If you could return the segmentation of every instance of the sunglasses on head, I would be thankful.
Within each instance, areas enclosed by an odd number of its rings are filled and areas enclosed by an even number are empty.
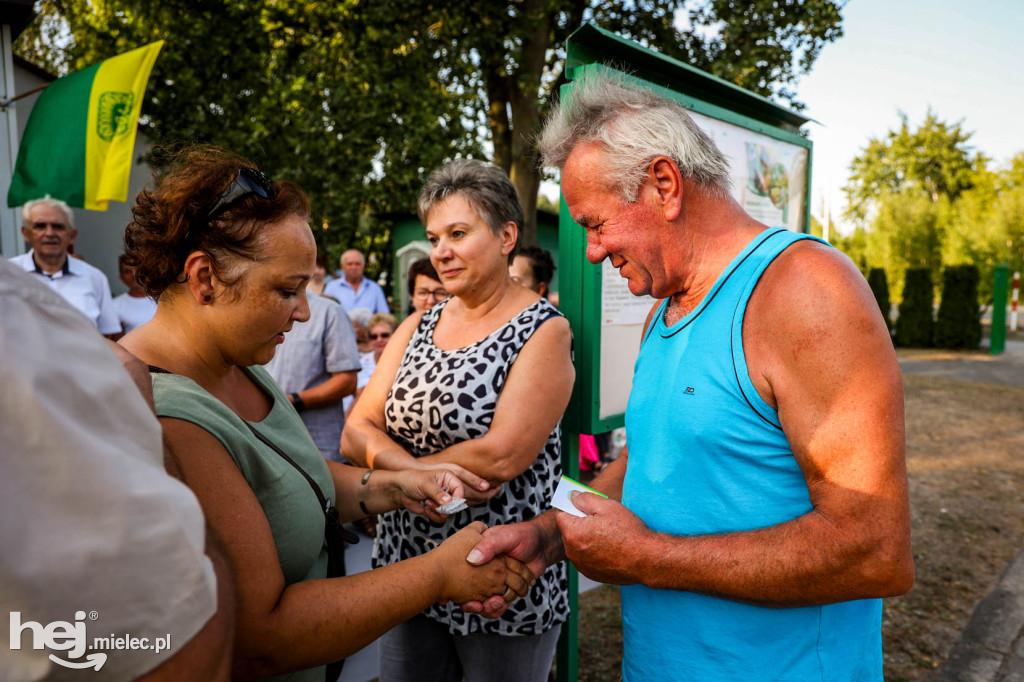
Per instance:
[[[274,182],[267,175],[255,168],[247,167],[241,167],[235,178],[209,210],[206,216],[206,221],[211,222],[238,202],[250,195],[254,194],[263,199],[271,200],[277,196],[277,188]]]

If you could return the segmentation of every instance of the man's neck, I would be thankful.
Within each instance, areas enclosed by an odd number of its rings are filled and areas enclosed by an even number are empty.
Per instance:
[[[678,241],[677,263],[681,264],[678,290],[670,295],[668,318],[675,321],[697,306],[709,292],[721,274],[754,237],[767,227],[747,215],[734,201],[709,201],[690,208],[698,215],[691,215],[688,222],[690,227],[689,237]]]
[[[361,275],[357,280],[353,280],[346,278],[346,280],[354,290],[358,290],[359,287],[364,279]]]
[[[63,270],[69,257],[66,252],[55,256],[46,256],[33,249],[32,257],[35,263],[45,274],[53,275]]]

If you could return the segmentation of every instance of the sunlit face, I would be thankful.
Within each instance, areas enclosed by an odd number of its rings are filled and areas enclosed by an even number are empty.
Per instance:
[[[309,309],[305,290],[315,268],[316,247],[309,225],[300,216],[292,216],[263,228],[266,240],[258,261],[249,268],[237,284],[237,297],[230,292],[215,296],[215,300],[222,303],[215,319],[219,344],[233,364],[245,366],[268,363],[295,322],[303,322],[309,319]]]
[[[602,180],[606,177],[604,153],[596,143],[580,143],[571,152],[562,170],[561,178],[563,194],[573,219],[586,230],[587,241],[586,256],[589,261],[596,264],[608,258],[620,275],[628,280],[628,287],[633,295],[651,295],[661,299],[674,293],[669,286],[662,256],[662,241],[668,234],[665,218],[653,205],[651,194],[653,190],[648,181],[642,186],[637,201],[627,204]]]
[[[58,208],[42,205],[38,205],[31,209],[28,224],[22,226],[22,235],[36,253],[45,258],[54,258],[66,255],[69,247],[74,242],[78,231],[71,228],[63,211]]]
[[[516,255],[513,262],[509,267],[509,273],[512,281],[537,293],[541,293],[539,284],[534,275],[531,261],[527,256]]]
[[[390,324],[381,322],[372,326],[369,333],[370,341],[373,349],[378,356],[382,352],[389,341],[394,331]]]
[[[412,298],[412,302],[415,312],[423,311],[428,309],[437,303],[448,298],[449,294],[442,284],[426,275],[419,274],[415,276]]]
[[[351,283],[359,282],[362,278],[365,270],[365,261],[363,256],[359,251],[346,251],[341,258],[341,266],[346,279]]]
[[[434,205],[427,216],[426,234],[431,246],[430,259],[440,277],[442,286],[453,296],[461,296],[478,287],[508,276],[508,254],[514,249],[517,232],[516,225],[511,222],[504,224],[500,235],[495,235],[486,222],[461,194],[454,194]]]

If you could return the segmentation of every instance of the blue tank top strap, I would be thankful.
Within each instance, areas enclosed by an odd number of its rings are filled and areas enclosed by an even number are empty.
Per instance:
[[[743,325],[747,304],[752,293],[765,271],[778,255],[797,242],[810,239],[827,245],[827,242],[808,234],[798,233],[781,228],[763,234],[757,241],[757,245],[736,268],[736,273],[746,280],[736,304],[732,320],[730,341],[734,374],[744,399],[757,416],[776,429],[782,430],[777,411],[763,399],[754,386],[749,374],[742,337]]]

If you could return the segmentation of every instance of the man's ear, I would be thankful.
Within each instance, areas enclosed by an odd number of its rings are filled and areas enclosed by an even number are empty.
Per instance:
[[[194,251],[187,257],[184,267],[187,282],[191,294],[198,304],[205,305],[212,302],[214,294],[214,283],[215,277],[210,257],[204,251]]]
[[[664,213],[666,220],[672,221],[680,215],[682,207],[683,182],[680,170],[674,161],[666,156],[658,156],[651,163],[648,169],[648,177],[652,184],[657,196],[658,201]]]

